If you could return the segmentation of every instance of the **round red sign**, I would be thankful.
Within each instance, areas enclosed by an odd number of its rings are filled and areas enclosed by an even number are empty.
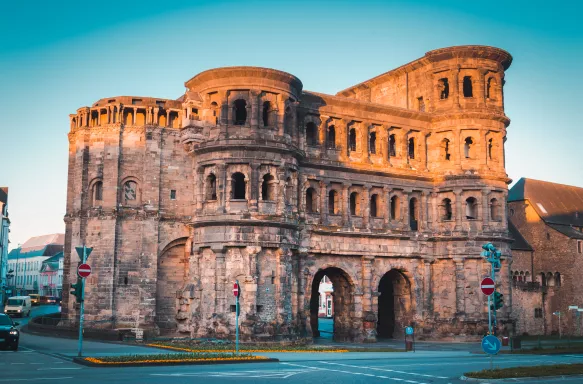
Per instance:
[[[483,293],[488,296],[495,292],[495,285],[494,281],[490,278],[489,279],[488,277],[483,279],[480,286]]]
[[[80,264],[77,269],[77,271],[78,275],[82,278],[84,278],[88,277],[91,273],[91,267],[87,264]]]
[[[239,297],[240,293],[240,289],[238,283],[234,283],[233,287],[233,291],[234,297]]]

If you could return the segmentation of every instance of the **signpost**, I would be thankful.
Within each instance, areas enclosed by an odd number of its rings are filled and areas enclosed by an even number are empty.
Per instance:
[[[238,324],[239,310],[239,306],[240,288],[238,280],[234,283],[233,289],[233,293],[236,300],[236,350],[236,354],[240,353],[239,352],[239,328]]]
[[[482,348],[484,352],[490,355],[494,355],[498,353],[499,352],[501,347],[501,343],[499,339],[495,336],[491,335],[486,335],[482,340]]]
[[[495,289],[495,284],[494,280],[488,277],[483,279],[480,285],[480,286],[482,293],[488,296],[488,314],[489,332],[491,333],[492,326],[491,305],[491,296]]]
[[[562,338],[561,323],[561,317],[562,313],[560,311],[557,311],[553,312],[553,315],[558,316],[559,326],[559,336],[560,340]]]
[[[496,292],[496,272],[501,271],[501,252],[491,243],[487,243],[481,247],[485,250],[480,254],[489,262],[491,266],[490,276],[483,279],[480,285],[481,292],[488,296],[488,317],[489,331],[487,336],[482,339],[482,348],[486,353],[490,355],[490,369],[493,369],[493,365],[492,356],[498,353],[501,347],[501,342],[494,334],[493,325],[495,329],[497,323],[496,316],[496,310],[503,306],[503,296],[500,292]]]
[[[75,291],[70,292],[75,295],[80,303],[79,333],[78,350],[78,357],[82,357],[83,328],[84,316],[84,298],[85,278],[91,274],[91,267],[86,264],[87,259],[91,253],[92,249],[84,245],[81,247],[75,247],[81,261],[81,263],[77,269],[78,276],[80,277],[80,281],[75,285]],[[77,288],[81,288],[79,292],[77,292]]]
[[[412,348],[413,352],[415,352],[414,339],[414,329],[412,326],[409,326],[405,327],[405,335],[406,351],[411,350]],[[407,340],[407,336],[411,336],[412,340],[410,341]],[[409,342],[411,343],[409,346]]]

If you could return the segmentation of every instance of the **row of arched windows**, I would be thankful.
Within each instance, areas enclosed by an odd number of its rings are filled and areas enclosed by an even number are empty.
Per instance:
[[[246,179],[244,174],[240,172],[236,172],[231,175],[231,194],[230,199],[237,200],[242,200],[247,199]],[[267,173],[262,177],[261,188],[261,193],[260,200],[267,201],[274,201],[276,197],[276,188],[277,184],[273,175]],[[208,201],[217,200],[217,186],[216,177],[213,173],[209,173],[206,178],[205,183],[205,195],[204,199]],[[288,183],[291,184],[291,179],[288,179]]]
[[[536,276],[537,282],[541,284],[541,286],[558,287],[562,286],[562,280],[560,272],[551,273],[553,272],[542,272]],[[531,276],[529,271],[513,271],[511,273],[513,282],[517,283],[524,282],[532,282]]]
[[[462,82],[462,93],[464,98],[469,98],[474,97],[473,80],[471,76],[464,76]],[[438,80],[438,85],[439,97],[441,100],[445,100],[449,98],[450,94],[450,86],[448,78],[442,78]],[[497,82],[496,78],[490,77],[486,80],[485,89],[485,95],[487,99],[494,99],[494,87],[496,86]]]
[[[247,109],[248,108],[247,103],[244,99],[238,99],[233,102],[232,121],[233,125],[245,125],[247,121],[248,116]],[[264,127],[273,126],[275,123],[276,118],[274,114],[275,111],[270,101],[264,101],[261,107],[261,119]],[[217,117],[218,104],[214,101],[212,106],[213,111],[213,115]]]
[[[136,180],[131,179],[124,182],[121,191],[120,199],[122,205],[131,205],[139,203],[139,195],[138,184]],[[103,183],[100,179],[92,183],[91,190],[91,206],[101,206],[103,199]]]

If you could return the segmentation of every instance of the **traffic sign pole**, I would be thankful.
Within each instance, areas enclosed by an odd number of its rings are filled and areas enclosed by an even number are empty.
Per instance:
[[[81,278],[81,295],[80,312],[79,329],[78,352],[78,357],[82,357],[83,332],[84,314],[84,296],[85,282],[85,278]],[[83,244],[83,252],[81,262],[81,264],[85,264],[86,260],[87,252],[86,246]]]
[[[236,299],[236,309],[235,313],[236,317],[236,354],[239,354],[239,320],[238,322],[239,314],[239,306],[240,288],[238,280],[237,279],[234,285],[233,292]]]

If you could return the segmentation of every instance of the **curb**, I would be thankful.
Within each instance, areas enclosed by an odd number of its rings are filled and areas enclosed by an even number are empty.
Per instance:
[[[579,377],[583,379],[583,375],[577,374],[572,375],[550,376],[526,377],[512,377],[496,379],[476,378],[470,378],[464,375],[460,376],[460,380],[464,381],[481,382],[504,382],[508,380],[514,381],[519,380],[539,380],[543,379],[556,380],[566,379],[577,378]]]
[[[89,367],[106,368],[112,367],[116,368],[123,367],[138,367],[161,366],[191,365],[215,365],[232,364],[255,363],[260,363],[279,362],[279,359],[271,358],[255,360],[231,360],[215,361],[209,360],[205,361],[203,360],[199,361],[161,362],[154,362],[142,363],[138,362],[134,363],[114,363],[100,364],[87,361],[84,358],[74,357],[72,362]]]

